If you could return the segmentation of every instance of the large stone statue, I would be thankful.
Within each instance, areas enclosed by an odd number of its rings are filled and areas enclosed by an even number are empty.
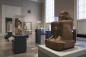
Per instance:
[[[59,17],[59,21],[52,22],[51,25],[51,30],[52,36],[48,39],[45,40],[45,42],[46,46],[54,50],[60,51],[63,50],[71,48],[73,48],[75,44],[75,41],[73,39],[72,29],[73,25],[73,20],[68,12],[64,12],[60,13]]]

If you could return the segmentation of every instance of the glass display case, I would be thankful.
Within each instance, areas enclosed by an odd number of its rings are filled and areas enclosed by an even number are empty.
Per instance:
[[[26,34],[26,30],[27,28],[23,17],[15,17],[17,18],[13,18],[13,33],[12,31],[14,39],[12,42],[12,49],[15,54],[24,53],[26,52],[27,48],[27,38],[30,37]]]
[[[27,29],[26,25],[24,21],[24,18],[22,17],[17,17],[15,18],[14,16],[13,21],[13,35],[26,35],[26,29]]]

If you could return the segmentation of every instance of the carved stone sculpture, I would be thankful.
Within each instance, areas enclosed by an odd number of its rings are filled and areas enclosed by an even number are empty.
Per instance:
[[[15,29],[15,35],[23,35],[25,33],[24,29],[25,25],[22,24],[24,23],[19,20],[16,20]]]
[[[61,51],[61,50],[65,50],[65,49],[73,48],[75,44],[75,41],[73,40],[73,34],[72,34],[72,24],[73,24],[73,20],[72,19],[68,19],[68,18],[66,19],[66,16],[67,14],[65,15],[65,13],[67,13],[67,12],[63,12],[63,14],[60,14],[60,17],[59,18],[60,20],[59,21],[53,22],[51,23],[51,29],[52,30],[51,33],[52,33],[52,36],[50,38],[45,40],[45,43],[47,47],[48,47],[54,50]],[[64,19],[60,19],[63,18],[63,16],[65,17]],[[64,14],[64,15],[63,14]],[[62,15],[63,15],[63,16]],[[64,15],[65,15],[65,16]]]

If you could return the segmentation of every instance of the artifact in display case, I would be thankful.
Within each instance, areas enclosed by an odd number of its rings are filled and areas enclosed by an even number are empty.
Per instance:
[[[72,30],[73,26],[73,20],[69,13],[67,12],[64,12],[60,13],[59,17],[59,21],[52,22],[51,25],[51,32],[52,36],[48,39],[45,40],[45,43],[47,47],[57,51],[60,51],[72,48],[74,48],[75,44],[75,40],[74,42],[73,38]]]
[[[23,18],[15,18],[13,19],[14,21],[13,20],[14,27],[13,25],[14,29],[13,28],[14,32],[13,30],[13,36],[14,40],[12,42],[12,49],[15,54],[23,53],[26,52],[27,48],[27,41],[28,35],[26,35],[26,29],[25,31],[26,27],[26,26]]]
[[[6,33],[5,39],[7,39],[7,40],[12,36],[28,36],[26,37],[30,36],[26,34],[26,28],[27,28],[23,17],[22,16],[19,16],[11,18],[6,18],[6,29],[7,35]]]
[[[16,18],[14,22],[14,35],[25,35],[26,33],[25,29],[26,27],[25,22],[21,19]]]
[[[12,18],[6,17],[5,20],[6,26],[5,24],[6,30],[5,29],[6,33],[11,32],[12,32],[12,28],[13,30],[12,25]]]

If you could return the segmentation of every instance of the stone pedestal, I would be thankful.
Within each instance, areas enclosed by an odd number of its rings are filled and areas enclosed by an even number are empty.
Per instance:
[[[86,42],[78,41],[77,40],[75,47],[74,48],[62,51],[56,51],[49,48],[44,45],[39,45],[38,48],[38,57],[86,57]]]

